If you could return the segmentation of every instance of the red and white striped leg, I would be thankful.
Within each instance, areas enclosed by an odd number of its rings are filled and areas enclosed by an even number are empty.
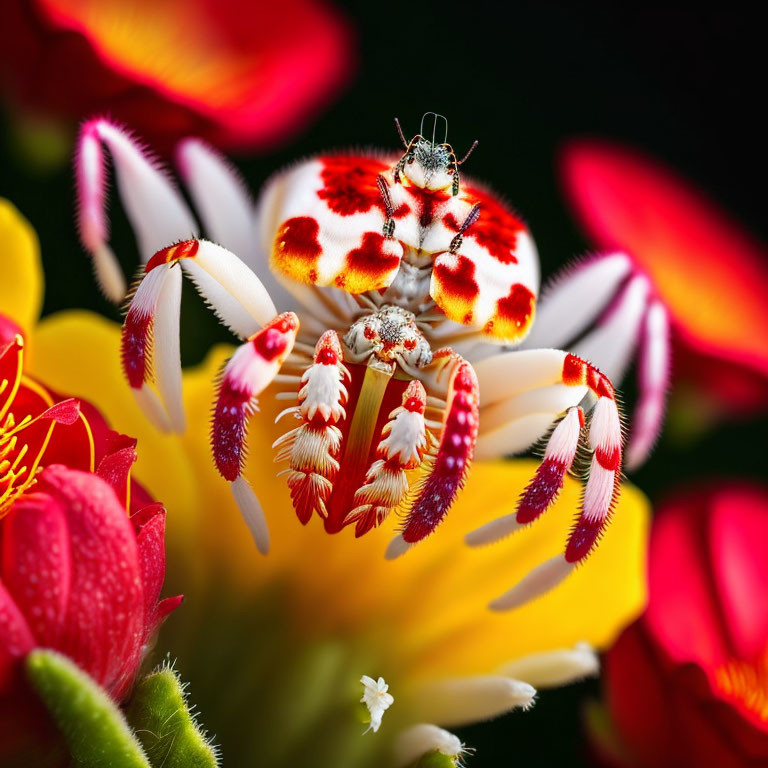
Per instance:
[[[368,470],[364,485],[354,494],[354,507],[345,520],[345,524],[356,522],[355,536],[359,537],[381,524],[391,511],[402,503],[409,488],[406,470],[413,469],[421,464],[428,440],[424,415],[426,408],[427,397],[423,385],[415,380],[410,382],[403,395],[401,405],[389,414],[389,419],[382,429],[380,441],[377,448],[377,459]]]
[[[122,356],[123,370],[136,397],[149,418],[161,429],[184,432],[184,423],[179,338],[182,269],[188,273],[200,292],[222,321],[242,338],[248,338],[262,325],[276,315],[274,305],[260,281],[234,254],[219,246],[204,240],[188,240],[158,251],[146,264],[145,275],[135,290],[124,324],[122,334]],[[159,400],[149,385],[155,378],[160,396]]]
[[[401,533],[390,543],[386,555],[390,560],[405,552],[409,547],[432,533],[446,515],[465,482],[473,455],[478,432],[479,412],[479,398],[477,377],[471,365],[452,350],[448,349],[436,352],[432,363],[425,371],[434,366],[441,370],[448,367],[450,378],[440,440],[437,449],[426,458],[429,465],[428,475],[418,484],[416,497],[407,516]]]
[[[590,413],[588,444],[591,454],[591,462],[580,513],[568,538],[564,558],[560,556],[537,569],[512,590],[491,605],[498,610],[512,608],[548,590],[570,573],[574,565],[587,556],[603,532],[618,496],[621,474],[623,437],[620,417],[613,387],[608,379],[592,365],[573,355],[553,350],[542,350],[520,353],[530,373],[538,365],[538,375],[530,379],[534,386],[547,386],[558,383],[576,387],[585,387],[597,400]],[[467,543],[475,547],[495,541],[534,521],[554,502],[562,488],[565,474],[570,468],[579,447],[579,436],[584,424],[581,408],[571,408],[552,433],[541,465],[520,498],[516,514],[504,516],[467,535]]]
[[[269,540],[264,515],[259,503],[242,474],[245,457],[248,418],[257,407],[256,398],[272,381],[292,349],[299,329],[299,320],[293,312],[279,315],[237,349],[224,367],[218,389],[214,408],[211,432],[211,442],[214,460],[219,473],[232,484],[232,491],[260,552],[268,552]]]
[[[316,511],[322,518],[327,516],[326,505],[339,469],[339,459],[341,451],[341,431],[337,424],[346,418],[345,406],[349,395],[343,382],[351,377],[343,363],[341,343],[336,331],[326,331],[317,342],[312,363],[301,375],[297,406],[288,409],[279,415],[294,414],[302,423],[279,438],[272,446],[277,450],[275,461],[289,460],[290,467],[279,474],[285,474],[297,515],[302,524],[306,525]]]

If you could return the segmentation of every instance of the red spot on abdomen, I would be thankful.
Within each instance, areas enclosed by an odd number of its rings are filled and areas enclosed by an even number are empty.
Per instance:
[[[496,259],[505,264],[514,264],[518,262],[515,252],[518,242],[518,235],[525,230],[525,225],[505,206],[493,194],[472,186],[464,186],[463,197],[471,204],[480,203],[480,217],[467,231],[466,235],[473,238]],[[458,230],[460,223],[454,220],[450,224]]]
[[[474,262],[463,256],[457,254],[455,266],[451,267],[439,261],[434,266],[433,275],[437,289],[435,299],[450,318],[456,319],[461,315],[471,312],[479,294],[479,289],[475,279],[475,272],[476,268]]]
[[[273,255],[273,260],[279,271],[300,282],[313,284],[317,279],[317,267],[322,251],[318,238],[319,230],[319,223],[313,217],[295,217],[285,221],[276,234]]]
[[[507,297],[498,300],[495,314],[486,331],[492,335],[510,339],[518,338],[526,332],[533,318],[535,307],[535,295],[525,286],[519,283],[512,286]]]
[[[398,269],[402,255],[402,246],[396,241],[388,240],[381,234],[367,231],[364,236],[360,247],[349,252],[346,257],[345,267],[335,284],[353,294],[385,287],[389,284],[393,272]]]
[[[389,167],[387,163],[374,157],[340,155],[319,158],[323,165],[321,176],[324,187],[318,191],[318,197],[326,202],[330,210],[337,214],[344,216],[367,212],[375,206],[384,211],[384,203],[377,185],[377,176],[387,171]]]

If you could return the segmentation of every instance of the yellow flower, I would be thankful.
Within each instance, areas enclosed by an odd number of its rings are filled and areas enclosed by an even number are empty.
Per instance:
[[[272,536],[272,550],[266,558],[258,556],[229,491],[210,460],[207,435],[215,377],[231,348],[214,347],[203,364],[184,373],[184,397],[189,426],[185,436],[161,435],[150,426],[132,397],[119,369],[119,326],[87,311],[67,311],[46,318],[31,331],[35,351],[32,371],[56,389],[86,398],[101,408],[115,428],[137,436],[143,448],[134,475],[168,505],[169,581],[184,577],[187,603],[162,631],[160,646],[176,654],[206,721],[236,764],[285,765],[371,765],[391,748],[393,736],[403,727],[425,722],[452,727],[494,716],[532,701],[527,684],[544,689],[592,672],[593,657],[580,643],[602,648],[642,609],[645,599],[644,566],[648,503],[638,489],[625,484],[610,533],[588,561],[555,590],[514,612],[489,612],[486,604],[544,560],[560,552],[582,489],[569,479],[559,500],[535,525],[494,548],[466,548],[464,534],[507,511],[535,469],[532,461],[476,461],[465,490],[439,531],[403,557],[386,561],[384,551],[400,521],[392,519],[359,540],[348,530],[328,536],[318,518],[301,527],[272,462],[273,418],[279,407],[265,392],[260,416],[252,419],[248,476],[264,504]],[[3,208],[4,284],[0,309],[31,325],[39,307],[39,269],[34,248],[18,234],[28,227],[18,215]],[[362,717],[356,720],[362,673],[385,677],[395,701],[384,717],[380,732],[362,737]]]

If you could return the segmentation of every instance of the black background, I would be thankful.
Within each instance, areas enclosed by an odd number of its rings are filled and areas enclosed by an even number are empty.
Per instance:
[[[590,246],[569,217],[558,188],[555,169],[558,147],[569,137],[587,134],[611,137],[649,151],[689,177],[764,240],[768,239],[764,187],[768,162],[766,146],[765,25],[738,3],[656,8],[647,4],[491,3],[474,0],[460,6],[401,0],[345,4],[358,33],[360,65],[357,77],[345,93],[295,141],[268,156],[237,158],[254,191],[270,172],[295,157],[336,146],[398,146],[392,118],[398,115],[408,135],[416,133],[421,113],[431,109],[449,117],[449,140],[460,154],[476,137],[481,142],[467,169],[503,193],[527,219],[538,242],[544,276]],[[41,176],[28,173],[8,140],[2,143],[0,190],[26,214],[40,234],[47,274],[46,313],[66,307],[89,307],[118,316],[97,294],[87,260],[76,242],[72,213],[71,169],[67,168]],[[543,694],[533,711],[462,731],[460,736],[477,749],[472,766],[581,764],[584,743],[580,715],[584,698],[600,690],[595,682]],[[748,424],[725,425],[686,448],[664,439],[649,465],[633,479],[655,500],[680,481],[714,474],[764,476],[765,458],[760,449],[767,424],[764,418]],[[227,337],[194,301],[185,303],[185,320],[197,328],[183,348],[186,362],[200,360],[211,340]],[[132,263],[130,233],[118,214],[112,239],[127,265]]]

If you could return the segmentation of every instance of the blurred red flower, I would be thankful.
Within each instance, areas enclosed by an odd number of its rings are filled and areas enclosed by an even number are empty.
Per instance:
[[[572,209],[588,234],[600,248],[625,250],[652,279],[671,316],[675,342],[675,379],[682,378],[730,413],[748,413],[768,404],[768,251],[694,187],[654,160],[631,149],[599,140],[579,140],[567,144],[561,158],[561,174]]]
[[[619,762],[633,766],[715,766],[725,768],[768,764],[768,496],[768,488],[745,485],[725,485],[681,494],[661,507],[653,525],[649,557],[649,603],[645,614],[625,631],[607,655],[605,679],[610,714],[628,754]]]
[[[0,315],[0,763],[28,753],[31,743],[42,750],[47,721],[25,683],[21,661],[35,647],[52,648],[68,655],[118,701],[127,696],[152,635],[164,617],[180,603],[180,597],[158,601],[165,575],[165,512],[129,476],[135,457],[135,441],[110,430],[101,415],[90,405],[60,398],[23,373],[24,341],[13,322]]]
[[[341,14],[322,0],[284,0],[278,3],[255,0],[9,0],[3,4],[3,22],[0,26],[0,76],[12,100],[22,109],[43,117],[62,117],[75,121],[100,112],[129,124],[160,148],[168,151],[180,135],[199,135],[222,147],[246,149],[267,146],[284,140],[311,118],[350,77],[353,67],[351,28]]]

